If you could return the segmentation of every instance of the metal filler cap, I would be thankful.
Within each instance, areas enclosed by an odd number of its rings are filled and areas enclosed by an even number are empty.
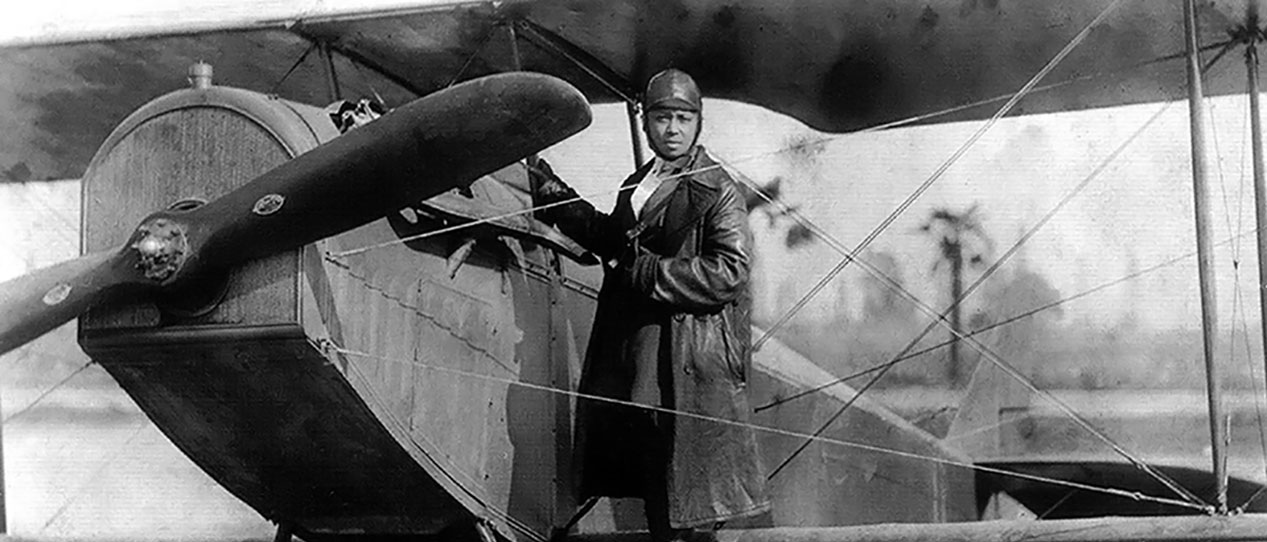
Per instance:
[[[188,80],[192,88],[197,89],[206,89],[212,86],[213,69],[211,65],[205,62],[199,61],[188,68]]]

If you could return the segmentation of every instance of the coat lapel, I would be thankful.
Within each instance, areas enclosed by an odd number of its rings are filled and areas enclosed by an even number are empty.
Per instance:
[[[664,246],[669,254],[676,253],[691,233],[691,227],[705,211],[702,207],[707,195],[699,184],[691,181],[693,173],[682,176],[675,176],[661,184],[644,205],[643,211],[638,219],[634,220],[630,203],[631,189],[624,190],[618,203],[623,205],[632,226],[628,229],[629,235],[646,239],[658,235],[663,235]],[[704,154],[701,147],[697,146],[689,160],[677,172],[689,172],[711,164]],[[626,185],[639,183],[652,170],[647,166],[637,172]]]
[[[644,231],[661,226],[664,222],[666,200],[672,196],[682,179],[678,176],[662,182],[645,203],[636,225],[640,231]]]
[[[673,198],[666,210],[663,223],[664,227],[665,245],[670,254],[676,254],[692,231],[691,225],[702,211],[698,208],[699,194],[694,182],[685,182],[673,193]]]
[[[707,189],[697,182],[692,182],[691,176],[682,177],[682,183],[674,193],[664,218],[666,245],[673,253],[677,252],[692,232],[693,227],[704,213],[708,195]],[[696,146],[693,157],[687,167],[687,171],[697,171],[712,164],[700,146]]]

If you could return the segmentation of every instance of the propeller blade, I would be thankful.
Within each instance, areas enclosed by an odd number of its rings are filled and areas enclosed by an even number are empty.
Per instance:
[[[35,271],[0,284],[0,354],[5,353],[71,320],[88,308],[114,294],[134,288],[145,288],[147,284],[136,280],[136,273],[132,270],[134,258],[123,252],[114,250],[94,253]]]
[[[471,182],[558,142],[588,126],[592,115],[583,94],[562,80],[541,74],[509,73],[477,79],[428,95],[293,159],[204,206],[185,211],[161,211],[146,217],[121,250],[95,253],[0,284],[0,355],[80,315],[84,310],[122,291],[174,290],[210,273],[245,261],[307,244],[370,222],[390,212]]]
[[[185,215],[165,213],[190,224],[189,241],[194,256],[218,267],[293,248],[360,226],[398,209],[471,182],[552,145],[585,128],[591,120],[589,104],[578,90],[560,79],[540,74],[508,73],[473,80],[419,99],[270,171],[238,189]]]

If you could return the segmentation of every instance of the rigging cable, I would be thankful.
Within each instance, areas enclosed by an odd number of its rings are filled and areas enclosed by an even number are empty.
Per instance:
[[[1148,267],[1081,292],[1031,309],[986,327],[975,330],[966,336],[974,336],[1010,324],[1038,313],[1090,295],[1109,288],[1174,265],[1196,256],[1198,252],[1194,250],[1155,264]],[[839,384],[842,382],[880,370],[885,364],[881,364],[845,377],[833,380],[807,389],[790,396],[773,401],[753,410],[758,412]],[[961,434],[945,438],[943,442],[949,442],[1025,419],[1027,416],[1020,415],[1002,419],[998,422]],[[941,347],[947,346],[955,341],[951,340],[924,349],[920,351],[909,354],[904,358],[887,362],[892,364],[924,354]],[[1237,242],[1257,231],[1247,230],[1212,245],[1218,247]],[[1248,349],[1248,341],[1244,342]],[[1267,485],[1261,489],[1267,490]]]
[[[1218,135],[1218,125],[1215,112],[1216,106],[1211,96],[1202,97],[1206,104],[1206,114],[1211,127],[1210,133],[1215,153],[1215,162],[1225,217],[1225,224],[1229,233],[1234,232],[1231,216],[1222,155]],[[1241,317],[1241,328],[1248,331],[1242,304],[1242,297],[1240,293],[1240,246],[1239,242],[1234,245],[1231,263],[1233,271],[1233,301],[1231,309],[1231,318],[1232,324],[1229,328],[1229,364],[1234,366],[1236,353],[1237,317]],[[1230,451],[1233,435],[1231,428],[1231,418],[1229,414],[1225,431],[1224,448]],[[1241,215],[1240,211],[1243,207],[1244,185],[1244,171],[1242,167],[1239,186],[1238,219]],[[1236,44],[1229,44],[1210,62],[1215,62]],[[1223,453],[1222,462],[1223,472],[1227,472],[1227,463],[1230,458],[1230,453]],[[1262,439],[1263,431],[1260,418],[1259,429],[1260,443],[1267,445],[1267,440]],[[1220,395],[1222,407],[1226,407],[1226,399]],[[1267,448],[1263,448],[1264,457],[1267,458]],[[1251,362],[1249,375],[1253,375]],[[1242,145],[1242,158],[1244,148]]]
[[[324,257],[331,262],[335,259],[361,253],[375,249],[454,231],[479,224],[490,222],[543,209],[575,202],[585,198],[579,197],[573,198],[554,203],[490,217],[409,237],[378,244],[341,252],[328,254]],[[1164,474],[1160,473],[1146,464],[1136,459],[1118,445],[1110,440],[1106,441],[1117,451],[1138,467],[1159,479],[1162,483],[1181,495],[1187,496],[1195,501],[1199,501],[1196,496],[1172,482],[1168,483],[1164,478]],[[1042,391],[1037,388],[1022,375],[1006,364],[993,353],[987,353],[986,347],[974,341],[964,341],[983,353],[992,362],[1004,369],[1009,375],[1017,379],[1037,393],[1042,395]],[[1109,438],[1098,432],[1068,407],[1055,398],[1050,396],[1050,400],[1055,401],[1065,412],[1082,426],[1103,439]],[[872,273],[877,273],[890,288],[902,288],[877,270],[871,269]],[[907,292],[903,291],[901,293],[913,302],[922,305],[920,301]],[[934,317],[937,313],[929,308],[923,307]],[[606,194],[617,192],[622,189],[618,189],[602,193]],[[700,171],[685,172],[679,175],[687,175]],[[793,211],[788,214],[800,216]],[[964,339],[960,333],[957,338]],[[842,245],[838,250],[845,250]],[[709,168],[722,166],[720,164]],[[825,235],[826,231],[819,234]],[[866,262],[858,261],[863,264]]]
[[[1042,520],[1045,519],[1053,512],[1066,502],[1080,490],[1071,488],[1068,492],[1045,510],[1034,519]]]
[[[543,535],[505,510],[498,508],[479,493],[457,478],[456,473],[463,473],[460,469],[447,468],[430,452],[429,447],[418,442],[411,430],[401,430],[410,442],[440,473],[482,508],[503,520],[506,524],[528,536],[537,542],[548,542],[549,538]],[[379,405],[387,404],[378,396],[376,384],[360,371],[356,364],[346,363],[344,366],[349,368],[349,372],[354,372],[362,380],[367,383],[370,398]],[[381,408],[383,415],[398,428],[407,428],[411,426],[403,423],[389,408]],[[330,342],[331,347],[338,353],[348,355],[359,355],[360,353],[345,349],[340,346]],[[486,378],[502,381],[514,381],[509,379],[487,376]],[[363,357],[380,358],[363,353]],[[428,367],[426,364],[415,363],[420,366]],[[467,373],[473,375],[478,373]]]
[[[53,385],[42,392],[32,401],[15,412],[6,416],[0,421],[0,425],[6,425],[10,422],[26,413],[36,406],[54,392],[66,384],[72,379],[94,364],[95,362],[91,360],[82,365]]]
[[[1239,317],[1253,394],[1260,448],[1265,471],[1267,469],[1267,433],[1264,432],[1262,408],[1251,350],[1249,342],[1249,330],[1243,297],[1240,290],[1240,262],[1241,247],[1239,240],[1233,247],[1232,261],[1234,286],[1233,294],[1232,318],[1234,322]],[[1233,230],[1223,165],[1214,110],[1215,105],[1211,96],[1205,96],[1210,124],[1216,128],[1210,131],[1215,149],[1216,162],[1225,213],[1225,220],[1229,233]],[[1242,137],[1238,199],[1237,230],[1243,226],[1246,143],[1246,134],[1250,112],[1247,107],[1243,120],[1241,133]],[[1229,343],[1234,346],[1229,352],[1230,362],[1235,364],[1236,324],[1229,329],[1230,334]],[[1216,62],[1240,42],[1233,42],[1222,48],[1209,64]],[[1267,486],[1261,487],[1237,509],[1242,510],[1256,500]],[[1225,445],[1230,449],[1232,436],[1229,414]],[[1229,457],[1225,455],[1223,459],[1225,471]]]
[[[1089,34],[1090,30],[1100,22],[1121,0],[1116,0],[1085,28],[1054,58],[1018,92],[983,126],[926,181],[879,225],[855,251],[861,250],[874,239],[903,212],[954,163],[1000,118],[1004,115],[1058,63]],[[846,264],[854,259],[851,253],[841,264]],[[762,340],[766,340],[774,330],[769,330]]]
[[[627,103],[637,104],[637,92],[629,88],[629,83],[619,74],[599,61],[600,65],[621,80],[616,82],[624,85],[628,88],[623,90],[607,78],[601,75],[592,67],[547,36],[537,24],[529,20],[524,19],[510,22],[513,28],[519,28],[527,40],[545,52],[561,57],[570,62],[609,91]]]
[[[65,217],[63,213],[59,211],[48,202],[46,198],[36,195],[29,195],[23,191],[18,191],[22,198],[28,202],[33,201],[37,202],[57,219],[65,227],[61,229],[51,229],[39,228],[41,232],[46,232],[50,230],[54,232],[69,244],[78,246],[78,240],[72,237],[67,231],[78,233],[80,229],[78,225],[78,220],[73,221]],[[19,183],[24,187],[29,187],[31,183]]]
[[[777,150],[753,154],[729,161],[731,165],[743,164],[802,149],[808,146],[829,144],[847,137],[865,134],[912,125],[977,107],[1006,100],[1010,95],[1004,95],[871,126],[842,134],[803,141]],[[326,255],[326,259],[346,257],[378,249],[409,242],[532,213],[542,210],[621,192],[632,187],[627,187],[595,192],[556,202],[486,217],[469,222],[437,230]],[[1108,71],[1072,78],[1061,82],[1031,89],[1030,95],[1080,82],[1116,74]],[[1166,61],[1182,58],[1183,54],[1170,54],[1123,68],[1128,71]],[[666,178],[682,177],[721,168],[718,164],[680,173]],[[1205,50],[1226,46],[1226,41],[1201,48]]]
[[[760,338],[753,345],[753,349],[758,349],[798,311],[833,278],[842,271],[885,230],[956,163],[973,145],[1023,98],[1078,45],[1089,35],[1091,30],[1119,5],[1121,0],[1115,0],[1085,27],[1056,55],[983,124],[946,160],[879,224],[851,251],[807,294]]]
[[[960,331],[948,326],[950,333],[957,339],[962,340],[975,349],[1010,376],[1020,382],[1032,391],[1054,403],[1079,425],[1107,444],[1117,453],[1176,493],[1195,502],[1201,501],[1198,497],[1146,463],[1139,459],[1093,426],[1053,395],[1038,388],[1022,374],[1002,360],[998,355],[975,339],[967,337]],[[906,298],[922,311],[934,318],[934,323],[945,323],[945,318],[882,273],[874,270],[873,266],[861,259],[855,259],[841,242],[796,211],[758,191],[758,194],[809,229],[832,248],[845,255],[845,260],[853,260],[900,295]],[[1106,167],[1132,141],[1173,103],[1169,101],[1142,126],[1086,179],[1079,186],[1083,186]],[[1068,196],[1040,222],[1039,227],[1067,202]],[[819,429],[820,433],[843,413],[843,409]],[[792,454],[793,456],[802,451],[808,446],[804,445]],[[779,468],[791,462],[789,457]],[[771,477],[780,470],[776,468]]]
[[[309,46],[298,58],[284,74],[270,89],[268,94],[272,95],[276,95],[281,86],[289,77],[307,58],[311,52],[318,47],[318,42],[314,41],[311,41]]]
[[[1078,184],[1064,195],[1061,200],[1027,231],[997,260],[974,282],[964,291],[960,298],[952,301],[948,308],[938,315],[897,355],[899,358],[907,355],[911,349],[940,323],[944,324],[947,314],[971,294],[1005,263],[1013,256],[1059,212],[1107,168],[1133,142],[1167,110],[1174,102],[1168,102],[1156,112],[1111,153]],[[843,269],[843,265],[839,265],[815,285],[779,322],[786,322],[799,308],[804,307],[813,296],[822,290],[831,279]],[[796,210],[788,208],[788,214],[801,223],[810,228],[821,237],[827,235],[825,231],[813,224]],[[755,349],[774,335],[774,328],[766,331],[758,341],[753,344]],[[844,261],[856,259],[855,254],[849,253]],[[768,196],[760,195],[769,201]]]
[[[965,336],[972,337],[1018,321],[1109,288],[1176,264],[1196,255],[1196,251],[1191,251],[1182,255],[1166,260],[1143,269],[1083,291],[1028,310],[987,326],[968,332]],[[951,339],[896,358],[889,361],[796,393],[755,408],[753,412],[760,412],[848,381],[880,370],[889,365],[915,358],[955,343],[958,339]],[[1255,231],[1250,229],[1213,245],[1217,247],[1237,241]]]
[[[1250,377],[1261,450],[1264,470],[1267,471],[1267,434],[1264,430],[1262,401],[1264,397],[1263,391],[1258,388],[1261,380],[1255,373],[1259,365],[1254,363],[1250,341],[1250,333],[1245,312],[1245,304],[1243,299],[1240,304],[1243,342]],[[1238,228],[1242,227],[1244,215],[1243,211],[1246,159],[1250,154],[1245,149],[1247,139],[1252,139],[1244,134],[1250,130],[1249,120],[1253,111],[1249,108],[1250,96],[1246,95],[1246,114],[1243,118],[1242,131],[1242,152],[1240,164],[1241,168],[1240,200],[1238,210]],[[1267,485],[1260,484],[1257,490],[1236,509],[1238,513],[1243,512],[1267,490]],[[1238,242],[1233,250],[1238,259],[1241,247]],[[1260,315],[1261,325],[1267,325],[1267,315]],[[1260,71],[1256,60],[1252,68],[1256,72]],[[1261,292],[1264,286],[1261,282],[1256,289]],[[1238,287],[1236,294],[1239,300],[1241,294]],[[1251,50],[1247,48],[1246,55],[1251,56]],[[1263,259],[1260,254],[1259,261],[1261,265]],[[1267,350],[1267,344],[1262,346]]]
[[[980,465],[958,460],[928,456],[910,452],[827,437],[810,435],[798,432],[650,405],[568,390],[426,363],[416,360],[398,359],[351,350],[332,344],[334,351],[344,355],[393,363],[403,363],[442,373],[471,378],[555,394],[690,418],[717,424],[750,429],[780,436],[799,438],[812,438],[819,442],[856,449],[969,469],[978,471],[1108,494],[1138,501],[1145,501],[1204,511],[1208,510],[1209,506],[1163,497],[1159,497],[1121,489],[1096,486]]]
[[[470,224],[465,224],[468,225],[472,225]],[[432,233],[430,234],[434,234],[436,233]]]
[[[371,79],[366,73],[364,68],[362,68],[361,64],[341,53],[341,54],[353,67],[362,81],[364,82],[374,96],[377,103],[385,108],[388,108],[388,104],[379,92]]]
[[[332,266],[341,270],[365,289],[374,293],[403,309],[413,312],[416,316],[426,320],[438,329],[447,333],[466,347],[488,359],[508,373],[513,374],[517,371],[504,362],[486,348],[480,346],[462,334],[458,328],[443,322],[434,315],[425,311],[420,307],[409,303],[399,296],[394,295],[384,288],[376,284],[369,278],[356,272],[351,266],[344,262],[338,261],[331,261]]]
[[[1012,95],[1003,95],[996,97],[874,125],[851,132],[804,141],[773,151],[758,153],[731,160],[732,165],[743,164],[798,150],[807,146],[828,144],[849,137],[912,125],[1008,99]],[[620,192],[622,188],[596,192],[545,205],[536,206],[485,218],[436,231],[423,233],[386,242],[336,253],[327,254],[327,259],[345,257],[377,249],[408,242],[518,216],[529,214],[541,210]],[[1122,73],[1106,71],[1071,78],[1060,82],[1033,88],[1029,93],[1034,94],[1063,87],[1080,82],[1089,81]],[[1155,64],[1182,58],[1184,53],[1176,53],[1162,56],[1121,68],[1121,71],[1131,71]],[[668,178],[675,178],[718,169],[719,164],[680,173]],[[1202,47],[1202,51],[1225,47],[1230,41],[1224,41]]]
[[[1168,102],[1116,150],[1086,179],[1072,192],[1068,195],[1015,245],[991,267],[942,313],[934,318],[917,337],[908,343],[897,358],[904,356],[938,325],[946,325],[945,316],[968,296],[1040,228],[1092,179],[1096,176],[1169,107],[1174,102]],[[1137,459],[1125,449],[1081,418],[1071,409],[1061,403],[1053,396],[1049,396],[1072,418],[1080,425],[1107,444],[1116,452],[1180,495],[1198,501],[1198,497],[1146,463]],[[758,348],[817,294],[851,261],[857,261],[856,256],[870,237],[861,245],[846,255],[844,259],[823,278],[754,344],[754,348]],[[854,397],[825,422],[815,434],[819,434],[836,421],[856,400],[882,378],[894,364],[890,363],[883,366],[873,378],[857,391]],[[770,473],[769,478],[773,478],[809,445],[807,440]],[[790,211],[791,215],[814,232],[825,238],[825,232],[805,220],[797,213]],[[1224,46],[1206,68],[1212,67],[1234,44]],[[949,325],[950,332],[957,337],[963,333]],[[1005,371],[1015,378],[1023,378],[1022,374]],[[1026,380],[1027,387],[1038,389]],[[921,310],[930,311],[926,306],[920,306]],[[998,365],[1003,360],[990,360]],[[842,247],[832,247],[843,252]],[[985,356],[985,351],[978,349]]]
[[[1241,306],[1242,336],[1250,378],[1253,398],[1259,431],[1260,443],[1263,455],[1263,467],[1267,472],[1267,436],[1263,428],[1262,395],[1259,385],[1259,379],[1255,373],[1256,365],[1253,357],[1249,339],[1250,331],[1246,322],[1244,302]],[[1246,508],[1267,490],[1267,484],[1259,484],[1258,489],[1242,504],[1234,509],[1239,513],[1244,512]]]
[[[41,533],[46,530],[69,509],[71,505],[91,487],[102,475],[106,468],[123,456],[124,452],[128,450],[136,439],[148,425],[149,419],[144,416],[127,440],[102,461],[90,476],[87,481],[78,488],[57,510],[44,524],[41,529]]]
[[[955,329],[947,327],[956,340],[962,341],[979,352],[988,360],[1034,393],[1040,395],[1054,404],[1077,424],[1110,446],[1114,451],[1176,493],[1195,502],[1202,502],[1198,497],[1146,463],[1136,458],[1128,451],[1098,430],[1066,404],[1050,393],[1037,387],[1026,377],[1013,367],[1005,362],[987,346]],[[858,264],[897,293],[905,298],[936,321],[944,323],[944,318],[938,318],[938,313],[882,273],[869,271],[874,269],[867,261],[858,259]],[[842,253],[847,253],[847,249],[831,235],[811,222],[805,221],[802,223],[831,247]],[[770,201],[797,220],[805,220],[801,215],[780,202]],[[824,430],[835,417],[819,430]],[[802,446],[798,452],[806,448]]]
[[[801,310],[832,280],[847,267],[848,263],[858,255],[874,239],[870,234],[864,241],[850,253],[830,271],[777,321],[754,343],[753,348],[758,349],[781,328],[789,322],[793,316]],[[1209,70],[1236,42],[1227,41],[1219,45],[1221,49],[1210,62],[1206,64],[1204,70]],[[947,312],[955,307],[953,303]],[[1128,142],[1136,136],[1132,136]]]
[[[500,25],[493,24],[473,52],[467,58],[463,64],[457,72],[443,88],[448,88],[453,86],[458,83],[467,70],[473,62],[476,57],[482,55],[492,37]]]
[[[1174,102],[1167,102],[1104,160],[1015,244],[963,293],[963,297],[952,302],[952,306],[974,291],[992,273],[1013,255],[1075,196],[1103,171],[1141,134],[1159,118]],[[1025,377],[1009,366],[1005,371],[1036,392],[1057,403],[1060,408],[1079,425],[1107,444],[1117,453],[1180,495],[1197,502],[1199,498],[1166,476],[1135,456],[1050,394],[1041,392]],[[923,332],[906,346],[898,357],[905,355],[929,332],[938,324],[945,325],[945,313],[939,314],[899,286],[895,288],[889,278],[880,274],[876,276],[915,304],[922,310],[934,318]],[[821,228],[806,219],[798,212],[770,199],[763,193],[757,193],[789,214],[838,251],[844,252],[844,246]],[[828,428],[864,393],[882,377],[891,365],[887,365],[848,401],[813,434],[818,435]],[[806,441],[776,468],[772,470],[768,478],[773,478],[798,455],[805,450],[812,441]],[[997,355],[982,348],[972,346],[997,365],[1006,365]],[[868,273],[874,267],[848,253],[844,261],[857,261]],[[974,339],[969,339],[951,326],[950,331],[956,338],[963,339],[971,345],[980,344]],[[763,338],[768,338],[772,333],[767,330]],[[820,290],[824,283],[820,282],[815,291]]]

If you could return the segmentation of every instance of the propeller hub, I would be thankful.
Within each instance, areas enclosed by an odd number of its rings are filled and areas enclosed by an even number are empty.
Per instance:
[[[186,260],[189,250],[186,232],[182,224],[166,218],[156,218],[142,224],[137,231],[139,237],[130,247],[138,252],[139,258],[135,268],[142,271],[146,278],[159,282],[165,281],[178,271]]]

